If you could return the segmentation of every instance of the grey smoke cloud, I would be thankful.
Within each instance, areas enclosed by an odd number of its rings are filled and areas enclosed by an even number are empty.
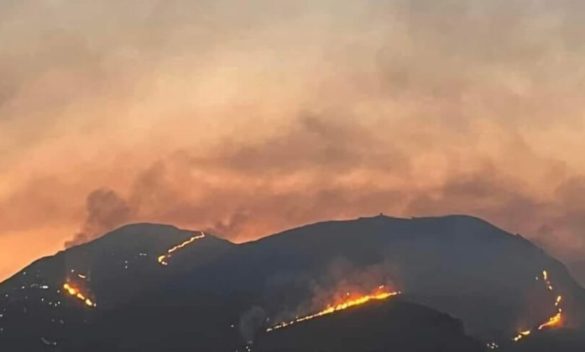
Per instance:
[[[65,247],[70,247],[90,241],[128,222],[131,218],[132,210],[123,198],[113,191],[108,189],[98,189],[89,194],[86,201],[86,210],[87,214],[79,232],[75,234],[73,238],[65,243]]]
[[[255,336],[259,331],[265,324],[267,316],[263,308],[256,306],[254,306],[244,313],[241,317],[238,326],[239,329],[244,342],[250,342],[254,341]]]
[[[375,131],[347,121],[340,122],[329,116],[313,116],[309,118],[299,118],[294,126],[263,140],[230,145],[229,141],[220,144],[213,151],[202,155],[186,149],[159,160],[139,174],[134,181],[127,201],[109,196],[110,202],[99,202],[122,210],[110,210],[106,215],[122,214],[122,220],[154,220],[207,229],[237,241],[263,236],[288,227],[326,219],[348,218],[381,213],[400,216],[416,216],[466,213],[483,217],[508,230],[522,233],[558,254],[576,258],[584,249],[581,234],[583,210],[574,205],[582,192],[581,178],[566,178],[564,168],[555,160],[546,160],[534,155],[530,149],[512,137],[508,143],[529,164],[535,163],[556,183],[550,199],[532,193],[521,174],[508,173],[498,160],[484,155],[462,163],[455,155],[447,158],[436,166],[442,170],[439,174],[426,162],[424,174],[432,181],[423,180],[417,188],[411,178],[420,178],[416,157],[401,149],[399,136],[390,142],[378,137]]]

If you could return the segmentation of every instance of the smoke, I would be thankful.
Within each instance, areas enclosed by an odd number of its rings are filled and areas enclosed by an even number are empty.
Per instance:
[[[79,232],[74,235],[73,238],[65,243],[66,248],[90,241],[119,226],[127,222],[131,217],[132,211],[125,200],[112,190],[106,189],[99,189],[90,193],[86,200],[86,210],[87,214],[84,222],[81,227]]]
[[[247,212],[243,211],[235,210],[227,219],[218,221],[210,228],[205,231],[215,233],[222,234],[227,234],[227,235],[240,233],[249,222],[250,216]]]
[[[399,291],[401,287],[400,276],[394,263],[385,262],[367,265],[363,263],[356,265],[341,256],[324,267],[320,273],[309,276],[301,275],[280,275],[271,279],[268,283],[265,297],[267,310],[271,312],[271,325],[284,321],[290,321],[296,317],[308,315],[321,311],[325,308],[345,301],[350,297],[364,296],[381,290],[389,292]]]
[[[463,213],[479,216],[540,243],[568,261],[584,255],[585,212],[578,199],[585,167],[577,151],[585,148],[582,96],[585,22],[583,4],[573,1],[461,1],[395,0],[360,2],[323,0],[287,3],[259,0],[239,4],[226,0],[184,1],[65,2],[42,0],[25,0],[0,3],[0,40],[7,54],[0,56],[0,226],[5,246],[20,248],[40,246],[27,254],[27,261],[56,249],[48,244],[61,243],[76,229],[79,234],[72,243],[88,240],[126,221],[168,222],[182,227],[208,229],[240,242],[294,226],[324,219],[348,218],[383,212],[401,217]],[[123,196],[108,196],[101,210],[84,211],[83,200],[98,188],[118,190]],[[4,272],[17,269],[15,258],[0,262]]]
[[[321,220],[349,218],[384,213],[399,216],[418,216],[463,213],[482,217],[508,230],[522,233],[560,254],[575,256],[585,249],[580,233],[585,227],[581,220],[585,210],[575,205],[582,190],[582,178],[567,176],[566,167],[554,159],[540,157],[514,133],[507,135],[498,130],[501,145],[506,145],[506,156],[495,158],[476,150],[459,151],[451,154],[421,146],[407,148],[399,135],[392,142],[382,138],[366,124],[345,119],[337,120],[334,113],[314,113],[300,112],[299,118],[283,129],[258,139],[234,143],[229,137],[221,141],[213,148],[204,152],[186,149],[169,154],[137,173],[130,186],[128,201],[110,195],[111,207],[124,210],[106,214],[98,223],[108,223],[111,215],[114,223],[128,220],[165,222],[187,227],[205,229],[237,241],[260,237],[289,227]],[[533,171],[530,182],[524,178],[524,172],[516,174],[517,167],[507,166],[512,163]],[[530,183],[538,179],[549,182],[543,190],[540,181]]]
[[[376,290],[379,286],[383,286],[387,291],[399,291],[399,276],[397,272],[390,263],[382,263],[361,267],[357,267],[351,263],[344,260],[338,259],[330,264],[326,271],[322,274],[321,278],[312,282],[311,287],[311,297],[310,310],[317,311],[322,309],[333,302],[339,302],[345,300],[348,293],[351,295],[363,295],[368,294]]]
[[[254,306],[247,311],[241,316],[238,327],[241,335],[246,343],[250,342],[254,340],[256,333],[264,326],[267,317],[266,313],[262,307]]]

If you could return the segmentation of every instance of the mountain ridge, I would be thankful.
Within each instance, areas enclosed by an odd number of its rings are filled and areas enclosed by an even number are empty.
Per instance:
[[[414,302],[462,320],[466,331],[482,341],[509,340],[519,329],[537,324],[550,314],[554,302],[537,278],[544,269],[551,275],[551,282],[563,295],[563,323],[568,327],[582,326],[582,313],[585,309],[585,291],[572,278],[563,264],[521,236],[511,234],[479,218],[463,215],[440,217],[396,218],[380,215],[349,220],[323,221],[283,231],[258,240],[236,244],[207,233],[180,229],[172,225],[141,223],[123,226],[94,241],[74,247],[36,261],[0,285],[0,293],[9,292],[10,298],[0,297],[0,307],[5,304],[10,310],[0,321],[0,328],[10,319],[4,334],[21,340],[28,333],[38,342],[41,331],[50,331],[61,346],[70,346],[65,351],[88,350],[83,341],[99,341],[100,336],[109,336],[108,351],[130,342],[117,335],[125,330],[138,346],[149,346],[140,331],[164,332],[184,341],[186,349],[226,343],[231,346],[239,346],[241,337],[227,327],[236,325],[252,309],[269,318],[278,319],[316,309],[339,290],[366,291],[383,284],[400,289]],[[98,305],[92,308],[73,298],[65,296],[61,285],[68,281]],[[199,326],[202,341],[190,342],[184,326]],[[85,339],[66,338],[74,331]],[[229,341],[219,342],[222,334],[230,336]],[[54,321],[65,321],[59,327]],[[122,316],[125,323],[116,323]]]

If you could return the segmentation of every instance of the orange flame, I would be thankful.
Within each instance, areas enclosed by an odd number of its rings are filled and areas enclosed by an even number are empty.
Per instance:
[[[562,325],[562,312],[559,308],[559,311],[554,316],[550,317],[548,321],[542,324],[538,327],[538,330],[542,330],[546,328],[553,328],[558,327]]]
[[[166,254],[160,255],[157,259],[159,264],[166,266],[168,265],[168,260],[172,257],[173,253],[193,243],[198,240],[203,239],[206,235],[202,232],[199,233],[201,234],[197,235],[196,235],[181,243],[167,250]]]
[[[544,269],[542,273],[543,275],[543,279],[545,282],[547,289],[552,292],[554,289],[551,282],[548,277],[548,272],[545,270]]]
[[[552,328],[556,328],[562,326],[563,318],[562,310],[561,305],[563,298],[561,295],[558,295],[555,300],[554,306],[556,307],[557,311],[553,316],[549,317],[547,321],[543,323],[538,326],[537,330],[540,330]],[[554,293],[554,287],[549,279],[549,275],[547,271],[543,269],[542,273],[542,277],[545,284],[547,290]],[[531,334],[532,330],[526,330],[521,332],[513,338],[513,342],[517,342],[523,338]]]
[[[529,336],[531,334],[531,330],[525,330],[527,331],[522,331],[515,337],[514,337],[513,341],[516,342],[527,336]]]
[[[384,289],[384,286],[379,286],[377,290],[373,293],[353,298],[350,298],[342,302],[332,305],[327,306],[326,308],[316,313],[296,318],[294,320],[282,322],[272,327],[266,329],[266,332],[269,332],[280,329],[302,322],[338,312],[353,307],[365,304],[371,301],[380,300],[384,300],[402,293],[398,291],[388,291]]]
[[[64,283],[63,288],[69,295],[74,297],[83,302],[86,306],[94,308],[98,305],[94,302],[84,294],[82,293],[80,289],[75,287],[68,283]]]
[[[558,327],[562,325],[562,309],[560,305],[562,301],[562,295],[557,295],[554,306],[557,308],[557,313],[549,318],[547,321],[539,325],[538,330],[542,330],[546,328],[553,328]],[[542,273],[546,285],[548,290],[552,292],[554,291],[551,281],[549,279],[548,274],[545,269]]]

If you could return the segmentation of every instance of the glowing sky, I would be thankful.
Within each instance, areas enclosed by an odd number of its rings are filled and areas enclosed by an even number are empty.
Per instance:
[[[327,0],[295,1],[254,0],[245,2],[221,0],[129,0],[124,1],[8,0],[0,2],[0,280],[37,258],[63,248],[65,242],[87,239],[129,221],[167,222],[183,227],[216,231],[238,242],[311,221],[384,213],[399,216],[465,213],[480,216],[508,230],[522,233],[569,263],[585,256],[585,129],[584,125],[585,53],[585,3],[565,0],[409,0],[367,1]]]

